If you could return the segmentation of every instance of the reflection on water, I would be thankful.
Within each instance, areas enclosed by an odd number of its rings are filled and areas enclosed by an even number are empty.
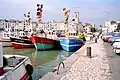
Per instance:
[[[67,52],[63,50],[56,50],[42,51],[38,51],[34,49],[14,49],[11,47],[5,47],[4,50],[4,54],[14,54],[28,56],[30,58],[31,62],[34,67],[34,71],[32,76],[34,80],[38,80],[40,77],[44,75],[48,72],[52,71],[52,68],[59,64],[60,62],[64,60],[72,54],[74,52]]]
[[[61,50],[58,55],[57,58],[58,56],[58,60],[61,59],[63,60],[70,56],[73,52],[67,52],[63,50]]]

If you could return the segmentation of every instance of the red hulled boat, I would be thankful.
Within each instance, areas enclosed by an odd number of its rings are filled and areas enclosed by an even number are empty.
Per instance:
[[[20,38],[16,38],[10,37],[11,42],[13,47],[16,49],[29,48],[35,47],[34,46],[34,45],[30,39]]]

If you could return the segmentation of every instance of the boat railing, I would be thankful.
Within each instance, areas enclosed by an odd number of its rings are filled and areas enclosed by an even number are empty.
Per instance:
[[[57,73],[58,75],[59,69],[61,64],[63,64],[63,68],[65,68],[65,66],[64,62],[60,62],[58,66]]]
[[[57,69],[53,69],[53,72],[56,72],[57,70],[57,75],[59,73],[59,69],[61,64],[63,64],[63,68],[65,68],[65,66],[64,62],[60,62]]]
[[[14,67],[12,68],[14,69],[12,69],[8,72],[3,75],[6,77],[9,75],[17,69],[23,64],[25,65],[25,63],[29,58],[27,56],[24,60]]]

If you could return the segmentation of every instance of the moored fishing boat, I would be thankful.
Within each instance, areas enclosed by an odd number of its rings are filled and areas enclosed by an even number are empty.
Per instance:
[[[73,37],[63,37],[65,38],[60,38],[60,44],[62,48],[63,49],[67,51],[76,51],[81,48],[84,44],[84,42],[80,39]]]
[[[51,49],[57,46],[59,46],[58,43],[59,45],[59,41],[54,39],[50,39],[51,36],[47,37],[48,36],[47,33],[48,31],[46,27],[46,29],[42,28],[42,24],[44,24],[42,21],[42,13],[43,9],[42,11],[43,7],[43,4],[37,4],[37,14],[36,12],[37,20],[37,28],[38,28],[36,32],[38,33],[32,35],[30,38],[30,39],[35,46],[36,50],[46,50]]]
[[[29,77],[30,79],[33,72],[33,68],[30,61],[29,57],[18,55],[3,55],[3,52],[2,45],[0,42],[0,80],[29,80]]]
[[[11,42],[10,39],[0,39],[0,41],[3,45],[3,47],[10,47],[11,46]]]
[[[11,42],[13,47],[16,49],[29,48],[34,47],[34,43],[33,45],[32,42],[28,37],[29,35],[30,37],[33,32],[31,21],[30,12],[27,13],[29,14],[24,14],[25,20],[24,18],[23,25],[21,26],[19,24],[19,27],[21,27],[18,32],[16,33],[18,33],[16,37],[10,37]]]
[[[2,43],[3,47],[7,47],[11,46],[10,37],[12,33],[11,32],[3,31],[5,30],[1,31],[0,32],[0,42]],[[6,28],[5,27],[5,29],[6,29]],[[9,28],[8,27],[8,29],[9,29]]]
[[[35,46],[36,50],[46,50],[54,48],[57,46],[59,46],[59,41],[57,40],[50,39],[48,38],[35,36],[31,36],[30,38],[32,42]]]
[[[16,49],[29,48],[35,47],[34,46],[34,44],[32,42],[29,38],[25,39],[26,38],[18,38],[10,37],[11,42],[13,47]]]

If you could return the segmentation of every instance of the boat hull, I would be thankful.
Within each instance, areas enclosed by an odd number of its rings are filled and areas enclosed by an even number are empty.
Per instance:
[[[32,40],[32,42],[35,46],[36,50],[46,50],[55,48],[55,46],[59,46],[58,43],[59,45],[59,41],[55,40],[42,37],[34,36],[33,35],[30,39]]]
[[[5,55],[3,56],[7,59],[8,63],[8,64],[9,65],[4,67],[5,72],[1,77],[0,75],[0,79],[5,80],[28,80],[28,78],[32,75],[29,75],[29,74],[25,67],[29,64],[30,65],[32,66],[31,62],[29,58],[25,56],[15,55]],[[10,57],[14,57],[12,58],[10,60]],[[13,62],[15,63],[12,63]]]
[[[1,39],[0,42],[2,43],[3,47],[11,47],[12,46],[11,41],[10,39]]]
[[[32,43],[33,42],[28,39],[24,39],[14,38],[10,38],[12,45],[15,49],[21,49],[26,48],[30,48],[34,47],[34,44]]]
[[[67,51],[73,52],[76,51],[81,48],[84,44],[82,40],[75,38],[61,38],[60,41],[61,48]]]

